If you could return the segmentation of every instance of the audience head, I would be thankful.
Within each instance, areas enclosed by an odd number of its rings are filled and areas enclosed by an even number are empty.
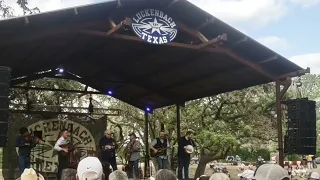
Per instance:
[[[35,171],[33,168],[29,168],[31,169],[24,169],[24,171],[21,176],[20,179],[23,180],[45,180],[43,176]]]
[[[211,180],[230,180],[230,178],[224,173],[215,173],[208,179]]]
[[[289,180],[290,178],[287,171],[277,164],[264,164],[260,166],[256,169],[256,170],[253,178],[251,179],[256,180]]]
[[[113,171],[109,176],[109,180],[128,180],[128,177],[126,173],[125,172],[120,170],[115,170],[117,171]]]
[[[99,159],[95,157],[86,157],[79,162],[77,169],[77,179],[80,180],[104,180],[103,172],[103,168],[101,163]]]
[[[77,170],[73,169],[64,169],[62,172],[61,176],[61,180],[76,180]]]
[[[308,179],[311,180],[319,180],[320,178],[320,177],[319,173],[315,172],[312,172],[309,177]]]
[[[243,180],[249,179],[252,179],[254,175],[254,171],[250,170],[246,170],[241,173],[237,175],[239,176],[237,177],[241,177],[239,178]]]
[[[177,178],[175,174],[171,171],[166,169],[162,169],[160,170],[156,173],[155,180],[177,180]]]

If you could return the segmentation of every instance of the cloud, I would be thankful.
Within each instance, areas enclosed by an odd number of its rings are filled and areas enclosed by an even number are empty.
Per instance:
[[[239,27],[254,27],[258,26],[261,27],[266,25],[272,22],[277,21],[284,16],[287,12],[287,0],[188,0],[213,15],[222,20],[234,26]]]
[[[293,56],[294,57],[289,58],[290,60],[303,68],[311,67],[311,73],[316,74],[320,74],[320,53],[311,53],[309,54],[305,54]]]
[[[289,43],[284,39],[277,36],[267,36],[265,37],[257,38],[256,40],[262,44],[275,51],[281,51],[287,49],[289,47]]]
[[[320,0],[290,0],[291,2],[295,4],[303,7],[306,8],[318,5],[320,2]]]

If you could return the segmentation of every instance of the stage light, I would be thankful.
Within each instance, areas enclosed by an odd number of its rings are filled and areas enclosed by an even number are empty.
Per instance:
[[[113,93],[110,89],[107,93],[110,95],[114,94]]]
[[[62,68],[58,68],[57,67],[56,72],[60,74],[64,73],[64,69]]]

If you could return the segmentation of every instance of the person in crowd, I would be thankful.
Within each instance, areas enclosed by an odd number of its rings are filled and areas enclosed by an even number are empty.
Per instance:
[[[212,176],[208,179],[211,180],[230,180],[230,178],[224,173],[216,173],[212,174]]]
[[[140,152],[141,146],[139,141],[136,136],[135,133],[132,133],[128,136],[130,136],[130,141],[127,146],[125,151],[127,162],[128,160],[128,167],[129,167],[128,171],[128,175],[129,179],[136,177],[135,178],[135,179],[139,179],[139,170]]]
[[[183,179],[182,176],[182,169],[184,169],[184,179],[189,179],[189,174],[190,156],[190,152],[191,154],[195,146],[195,144],[193,140],[193,131],[187,131],[186,135],[182,137],[178,140],[178,178],[179,180]]]
[[[110,130],[106,130],[105,132],[105,136],[100,139],[99,141],[100,153],[101,151],[100,159],[103,165],[111,165],[113,170],[117,170],[116,155],[116,151],[118,147],[116,142],[114,138],[112,137],[112,133]],[[109,166],[108,167],[109,169]]]
[[[317,167],[316,160],[315,156],[312,156],[312,165],[315,170]]]
[[[35,147],[38,142],[39,144],[39,138],[35,137],[31,137],[30,132],[29,134],[28,128],[24,127],[21,127],[19,130],[20,135],[16,140],[16,147],[18,147],[19,165],[20,174],[22,174],[26,168],[30,168],[30,162],[31,162],[30,158],[31,153],[31,149]]]
[[[33,168],[26,168],[21,175],[20,180],[45,180],[43,176],[35,171]]]
[[[128,177],[126,173],[125,172],[120,170],[115,170],[117,171],[113,171],[109,176],[109,180],[128,180]]]
[[[320,174],[316,172],[312,172],[309,177],[308,180],[319,180],[320,178]]]
[[[78,180],[76,179],[77,171],[77,170],[69,168],[67,169],[65,169],[62,171],[61,180]]]
[[[313,169],[313,165],[312,160],[313,155],[307,155],[306,157],[307,163],[308,170],[309,169]]]
[[[63,129],[59,134],[58,138],[59,137],[54,146],[53,149],[54,150],[58,152],[58,165],[57,180],[61,180],[61,176],[63,169],[69,168],[68,167],[68,158],[62,153],[60,152],[68,153],[68,149],[66,148],[62,148],[61,146],[69,143],[68,138],[70,136],[70,132],[66,129]]]
[[[161,169],[156,173],[155,180],[177,180],[177,178],[175,174],[171,171],[167,169]]]
[[[86,157],[79,162],[77,169],[77,180],[105,180],[105,178],[103,174],[103,168],[101,163],[99,159],[95,157]]]
[[[168,157],[167,150],[170,146],[169,142],[166,138],[166,134],[164,131],[160,131],[159,133],[159,137],[153,140],[150,145],[150,149],[152,150],[155,155],[157,161],[158,169],[163,169],[167,168],[168,162]]]
[[[252,177],[252,180],[290,180],[290,176],[289,176],[287,171],[280,166],[276,164],[264,164],[260,166],[256,169],[253,179]]]
[[[254,171],[252,170],[246,170],[242,172],[243,173],[238,174],[238,177],[240,177],[240,180],[251,180],[252,179],[254,175]]]

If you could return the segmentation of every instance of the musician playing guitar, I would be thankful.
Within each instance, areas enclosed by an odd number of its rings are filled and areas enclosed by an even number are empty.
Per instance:
[[[68,148],[62,146],[69,144],[69,141],[66,139],[70,136],[70,132],[66,129],[63,129],[59,134],[59,138],[55,144],[54,148],[52,148],[56,151],[58,151],[58,166],[57,179],[60,180],[61,180],[61,178],[62,170],[68,168],[69,162],[68,157],[67,159],[66,155],[69,151]]]
[[[112,167],[113,171],[117,170],[116,157],[116,151],[118,147],[115,139],[113,138],[112,137],[112,133],[110,130],[106,130],[105,132],[105,136],[100,139],[99,141],[100,153],[101,151],[100,158],[102,159],[100,159],[103,165],[108,164],[110,164]]]
[[[139,166],[140,154],[140,150],[141,146],[139,141],[136,136],[135,133],[132,133],[128,136],[130,136],[130,141],[126,147],[125,153],[126,159],[128,162],[129,169],[128,170],[128,177],[129,179],[133,179],[135,174],[135,179],[140,179]]]
[[[150,147],[152,157],[154,157],[157,159],[158,169],[165,169],[168,164],[168,160],[167,149],[170,147],[169,142],[166,137],[166,135],[164,131],[160,131],[159,133],[159,137],[152,141]]]
[[[185,179],[189,179],[189,171],[190,159],[190,155],[195,146],[195,144],[193,140],[193,136],[194,132],[189,130],[190,131],[187,131],[185,136],[181,137],[178,141],[178,179],[180,180]],[[184,169],[184,178],[182,178],[182,169]]]

